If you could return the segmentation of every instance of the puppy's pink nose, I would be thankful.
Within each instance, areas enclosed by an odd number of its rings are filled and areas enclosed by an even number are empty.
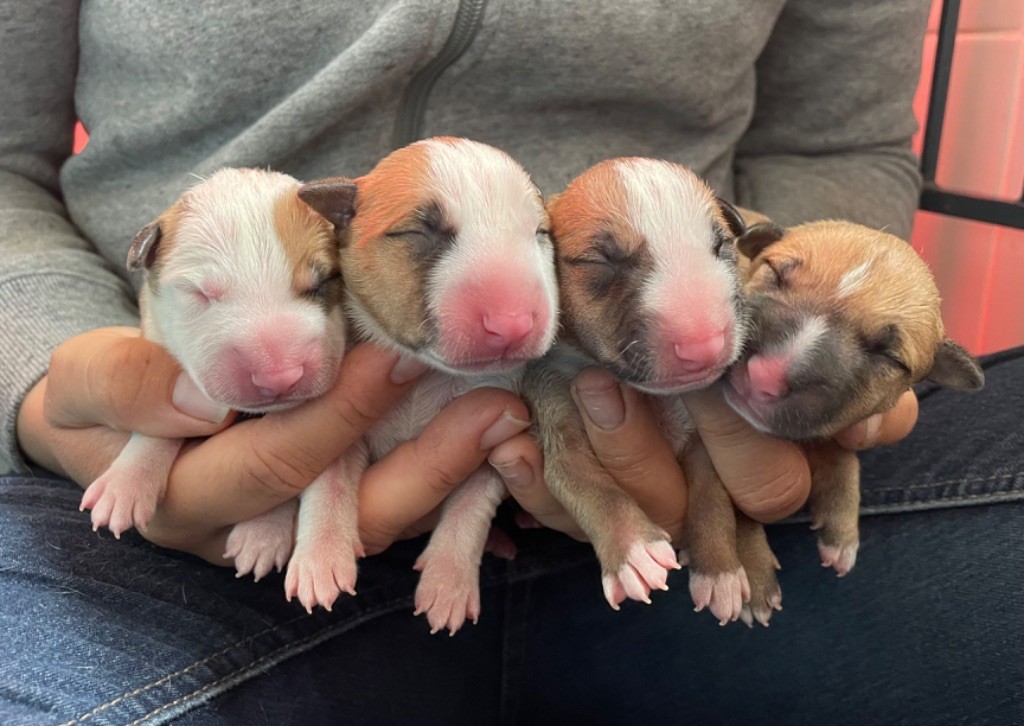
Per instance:
[[[725,342],[724,332],[720,332],[703,340],[679,342],[674,344],[674,351],[679,361],[680,368],[688,372],[696,372],[711,367],[718,359],[724,348]]]
[[[278,396],[288,391],[302,378],[304,370],[302,364],[290,368],[273,371],[262,371],[252,373],[252,383],[259,388],[261,394],[267,396]]]
[[[534,314],[530,312],[522,312],[506,313],[485,313],[482,321],[483,327],[487,334],[485,340],[489,348],[496,350],[502,350],[523,340],[534,328]]]
[[[788,366],[788,361],[780,357],[770,357],[755,355],[750,358],[747,363],[747,370],[749,379],[750,395],[761,402],[769,403],[785,396],[790,392],[786,380],[786,370]]]

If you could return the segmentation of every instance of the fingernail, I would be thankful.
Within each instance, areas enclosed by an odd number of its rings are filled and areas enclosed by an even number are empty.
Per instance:
[[[214,423],[221,423],[228,415],[230,408],[209,399],[198,387],[187,373],[181,372],[177,380],[172,395],[172,403],[181,412],[193,417]]]
[[[524,421],[516,418],[506,409],[502,414],[482,435],[480,441],[480,448],[485,451],[507,440],[526,429],[529,425],[529,421]]]
[[[511,462],[491,462],[492,466],[497,470],[509,488],[521,491],[530,488],[533,483],[533,472],[530,466],[521,457]]]
[[[577,398],[589,419],[598,427],[605,430],[612,430],[617,428],[623,423],[625,414],[625,406],[620,386],[616,381],[610,379],[606,385],[594,385],[585,387],[575,386]]]
[[[427,370],[429,366],[416,358],[401,354],[391,370],[390,379],[393,384],[400,385],[406,383],[414,379]]]
[[[865,434],[860,445],[866,447],[874,444],[882,422],[882,414],[876,414],[871,416],[864,422],[865,426]]]

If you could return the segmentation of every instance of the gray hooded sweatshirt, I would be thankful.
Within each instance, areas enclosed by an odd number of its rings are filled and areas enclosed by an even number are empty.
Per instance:
[[[839,216],[907,236],[920,181],[909,143],[915,124],[910,105],[917,78],[929,0],[399,0],[384,1],[302,0],[192,2],[188,0],[0,0],[0,424],[0,470],[26,470],[14,433],[20,401],[46,371],[53,347],[75,334],[102,326],[139,324],[134,290],[125,273],[126,249],[135,232],[171,204],[194,179],[226,166],[267,166],[303,178],[363,174],[394,147],[433,135],[466,136],[505,149],[529,170],[544,193],[554,193],[585,168],[605,158],[627,155],[658,157],[691,166],[724,196],[787,223]],[[87,149],[72,156],[72,128],[77,117],[91,133]]]

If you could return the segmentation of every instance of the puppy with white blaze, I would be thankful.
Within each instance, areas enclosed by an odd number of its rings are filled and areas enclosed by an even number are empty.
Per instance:
[[[605,472],[588,443],[584,425],[570,395],[570,381],[585,365],[601,365],[627,384],[650,395],[664,431],[681,461],[693,428],[679,394],[709,386],[721,376],[742,350],[745,326],[737,276],[737,255],[733,242],[743,227],[739,214],[690,170],[668,162],[639,158],[607,160],[584,172],[548,204],[559,275],[563,333],[549,358],[528,368],[526,387],[545,458],[544,477],[551,490],[588,536],[600,560],[605,597],[614,609],[626,598],[648,602],[652,589],[665,589],[668,572],[679,567],[670,539]],[[732,588],[740,596],[742,572],[738,564],[732,580],[716,586]]]
[[[346,344],[336,239],[332,226],[299,199],[300,182],[283,174],[251,169],[224,169],[185,192],[171,207],[139,232],[129,248],[128,269],[143,272],[139,301],[143,336],[165,347],[208,398],[226,408],[251,413],[264,413],[288,408],[326,392],[335,381]],[[179,439],[161,439],[134,434],[113,463],[83,494],[82,509],[90,508],[94,527],[107,526],[118,536],[132,526],[145,529],[165,491],[170,468],[183,442]],[[280,566],[287,553],[276,556]]]
[[[399,402],[345,455],[344,474],[330,487],[310,488],[301,499],[295,552],[286,577],[287,596],[297,595],[304,605],[329,607],[340,592],[353,589],[358,545],[356,508],[359,480],[367,465],[418,434],[445,405],[472,388],[491,385],[518,392],[525,362],[545,355],[554,340],[557,314],[557,286],[545,212],[539,192],[524,170],[504,152],[466,139],[433,138],[399,149],[382,160],[370,173],[353,181],[337,178],[311,182],[303,187],[299,196],[336,226],[343,240],[340,253],[349,317],[359,335],[395,349],[433,369],[418,380]],[[485,463],[445,500],[439,522],[416,566],[422,572],[416,595],[417,613],[425,613],[434,632],[446,627],[454,633],[466,620],[479,618],[479,567],[494,513],[506,493],[502,479]]]
[[[845,221],[819,221],[785,230],[767,220],[751,226],[738,243],[743,256],[743,290],[750,316],[750,331],[742,357],[723,382],[726,401],[754,427],[775,436],[801,442],[809,458],[812,480],[809,504],[822,563],[843,577],[854,565],[858,548],[859,466],[856,454],[841,448],[831,437],[857,422],[886,411],[913,385],[924,380],[955,390],[973,391],[983,387],[984,373],[971,355],[944,335],[938,291],[929,269],[908,243],[888,234]],[[763,528],[739,514],[734,527],[731,506],[722,489],[720,497],[690,504],[690,517],[712,522],[721,528],[709,541],[690,542],[690,556],[713,560],[719,572],[737,558],[736,548],[727,552],[726,543],[734,543],[749,578],[751,596],[740,616],[749,626],[755,619],[765,625],[781,599],[775,574],[778,564],[767,545]]]

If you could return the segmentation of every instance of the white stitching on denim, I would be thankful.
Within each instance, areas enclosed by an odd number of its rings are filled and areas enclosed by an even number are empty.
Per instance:
[[[309,616],[304,614],[296,618],[266,629],[241,640],[187,666],[173,673],[164,676],[153,682],[125,693],[108,702],[103,704],[84,714],[60,725],[61,726],[74,726],[116,705],[127,698],[135,696],[183,674],[231,650],[262,636],[293,624]]]
[[[286,644],[229,674],[215,681],[202,686],[191,693],[180,697],[144,715],[125,726],[137,726],[152,717],[158,714],[219,685],[224,682],[247,670],[251,670],[263,662],[272,658],[283,651],[302,645],[323,634],[325,630],[319,630],[298,641]],[[360,615],[365,616],[389,607],[408,599],[408,595],[398,598],[364,611]],[[348,623],[339,623],[334,627],[340,627]],[[335,628],[327,628],[328,632]]]
[[[969,484],[1000,480],[1008,480],[1024,476],[1024,474],[1018,473],[1012,473],[1013,474],[997,475],[965,479],[953,479],[923,484],[909,485],[896,487],[878,488],[868,488],[863,491],[866,493],[879,492],[907,491],[924,489],[955,484]]]

